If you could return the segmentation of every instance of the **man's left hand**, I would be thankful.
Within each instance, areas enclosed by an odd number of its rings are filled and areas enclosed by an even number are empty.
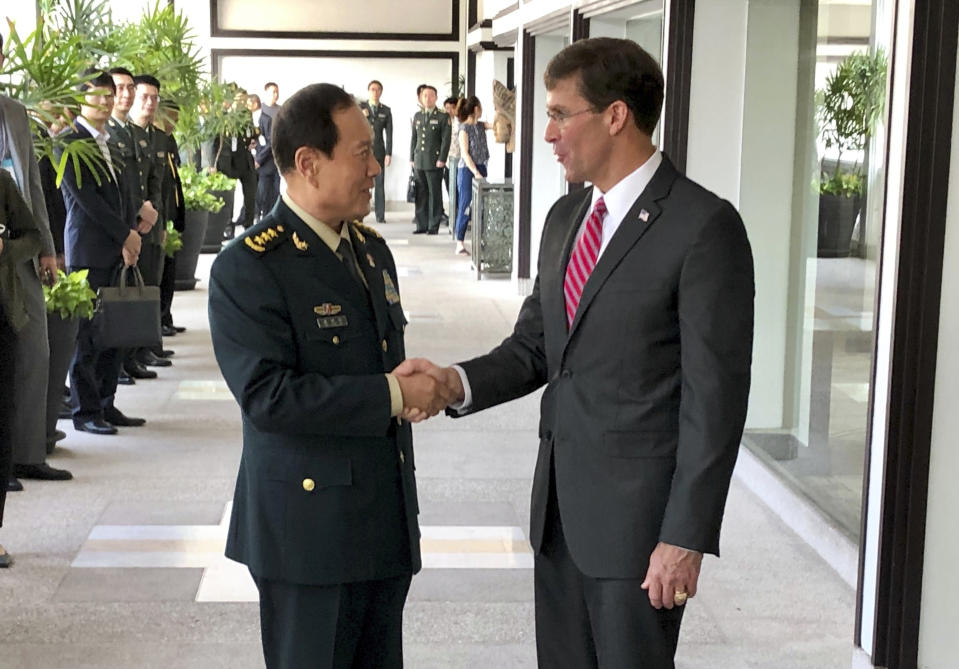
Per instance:
[[[445,161],[436,161],[436,167],[438,168],[442,168],[446,165]]]
[[[40,255],[39,260],[41,281],[47,285],[52,286],[56,284],[58,280],[58,268],[56,255]]]
[[[666,608],[671,610],[675,604],[676,593],[685,593],[687,598],[695,597],[702,560],[701,553],[665,543],[659,542],[650,557],[647,575],[641,587],[648,592],[651,605],[657,609]]]

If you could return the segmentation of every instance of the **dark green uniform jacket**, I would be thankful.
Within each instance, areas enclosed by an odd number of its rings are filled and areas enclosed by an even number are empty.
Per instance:
[[[385,375],[405,358],[403,331],[406,322],[398,295],[396,267],[386,243],[368,228],[349,223],[353,249],[369,287],[368,293],[324,242],[280,200],[270,214],[219,253],[212,267],[209,291],[209,316],[215,354],[223,375],[242,411],[243,447],[225,555],[247,565],[256,576],[298,584],[329,584],[378,579],[419,571],[420,561],[411,427],[390,417],[390,390]]]
[[[444,111],[434,107],[432,111],[418,111],[413,118],[410,155],[415,169],[426,170],[442,169],[436,166],[436,161],[447,161],[451,140],[451,126],[449,116]]]

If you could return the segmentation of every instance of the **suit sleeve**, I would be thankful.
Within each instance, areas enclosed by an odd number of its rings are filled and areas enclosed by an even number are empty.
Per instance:
[[[80,168],[82,181],[85,186],[80,188],[77,182],[77,174],[72,160],[67,160],[61,184],[61,190],[70,195],[84,213],[87,220],[101,227],[111,239],[122,245],[126,240],[131,229],[130,223],[124,220],[121,213],[102,198],[97,188],[92,172],[81,164]]]
[[[660,534],[661,542],[718,555],[722,515],[744,427],[749,389],[754,317],[754,280],[752,256],[742,221],[732,206],[724,202],[705,225],[688,253],[681,271],[678,302],[680,328],[682,389],[679,416],[679,430],[675,472]]]
[[[215,355],[227,384],[245,415],[257,429],[266,432],[328,436],[360,436],[379,437],[387,434],[391,420],[391,401],[389,385],[384,373],[329,376],[299,370],[294,330],[282,287],[260,258],[239,247],[233,247],[234,252],[222,252],[212,267],[209,288],[209,318]]]
[[[20,138],[26,146],[25,163],[29,172],[28,178],[30,194],[30,206],[39,230],[41,245],[40,255],[51,256],[56,254],[55,246],[51,231],[40,175],[38,162],[33,145],[29,119],[25,107],[17,105],[22,116],[22,131],[18,130],[17,134],[23,133]],[[15,137],[14,141],[18,141]]]
[[[0,190],[2,190],[3,217],[0,221],[5,224],[14,235],[9,235],[4,241],[2,253],[0,253],[0,262],[10,265],[16,265],[36,256],[40,252],[41,238],[39,227],[36,222],[35,218],[23,199],[16,184],[7,172],[0,169]]]
[[[392,152],[392,145],[393,127],[392,114],[391,110],[387,110],[387,115],[385,129],[385,156],[391,156]]]
[[[265,144],[258,142],[255,157],[256,163],[262,167],[273,159],[270,138],[272,125],[272,121],[268,115],[261,114],[259,121],[260,136],[265,138]]]

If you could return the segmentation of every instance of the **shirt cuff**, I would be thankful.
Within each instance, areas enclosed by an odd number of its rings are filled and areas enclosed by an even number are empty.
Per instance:
[[[458,403],[449,405],[449,408],[459,413],[463,412],[470,409],[472,405],[472,397],[471,388],[465,371],[458,365],[452,365],[451,367],[456,371],[460,378],[464,391],[464,400]]]
[[[390,417],[396,417],[401,415],[403,411],[403,400],[402,391],[399,382],[392,373],[385,374],[389,386],[390,396]]]

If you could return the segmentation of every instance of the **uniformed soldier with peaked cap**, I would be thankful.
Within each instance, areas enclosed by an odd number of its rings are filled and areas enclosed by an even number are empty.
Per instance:
[[[451,127],[448,115],[436,107],[437,93],[434,87],[426,85],[420,89],[419,97],[422,107],[413,117],[411,139],[411,164],[417,184],[415,209],[416,215],[416,227],[414,234],[437,234],[443,213],[442,186],[442,171],[448,156],[451,140]]]
[[[351,96],[337,86],[314,83],[291,97],[274,119],[272,150],[289,188],[269,214],[220,252],[212,267],[209,290],[209,316],[215,354],[225,380],[242,409],[243,447],[227,543],[227,556],[248,566],[259,590],[262,640],[267,667],[402,667],[402,612],[412,575],[420,569],[419,536],[411,429],[400,417],[405,408],[424,407],[435,414],[450,400],[449,392],[428,375],[399,379],[390,373],[404,358],[404,315],[394,260],[384,240],[373,230],[353,221],[369,213],[370,190],[379,167],[373,153],[370,126]]]

